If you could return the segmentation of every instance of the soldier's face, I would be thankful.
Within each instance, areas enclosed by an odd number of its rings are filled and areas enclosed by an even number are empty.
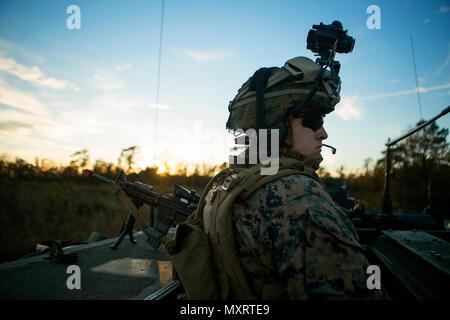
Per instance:
[[[323,140],[327,139],[328,135],[322,125],[317,131],[313,131],[313,129],[303,126],[303,118],[294,118],[292,120],[293,140],[294,144],[292,150],[304,155],[312,155],[321,152],[322,142]]]

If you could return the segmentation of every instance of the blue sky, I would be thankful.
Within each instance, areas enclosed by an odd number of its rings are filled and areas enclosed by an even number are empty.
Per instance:
[[[166,163],[173,168],[178,164],[222,163],[227,160],[233,137],[225,129],[228,112],[227,107],[241,85],[260,67],[282,66],[288,59],[298,56],[315,57],[306,48],[307,34],[312,25],[339,20],[356,40],[354,51],[350,54],[336,55],[342,66],[340,75],[342,80],[341,102],[333,113],[326,117],[325,126],[329,136],[326,142],[339,149],[334,156],[328,149],[323,151],[325,169],[333,171],[342,165],[349,170],[362,169],[365,158],[379,159],[388,137],[396,138],[420,119],[410,40],[413,36],[423,117],[428,120],[450,104],[450,1],[215,1],[165,0],[165,7],[159,101],[156,107],[156,91],[162,1],[61,1],[12,1],[0,0],[0,152],[35,162],[34,157],[52,159],[60,163],[69,163],[71,154],[82,149],[89,149],[92,161],[99,159],[115,162],[122,149],[135,145],[141,149],[138,160],[140,166]],[[68,30],[66,8],[71,5],[78,5],[81,11],[81,29]],[[365,12],[370,5],[378,5],[381,15],[381,29],[368,29],[366,21],[372,14]],[[449,127],[449,116],[437,120],[440,127]],[[155,142],[155,117],[157,121]]]

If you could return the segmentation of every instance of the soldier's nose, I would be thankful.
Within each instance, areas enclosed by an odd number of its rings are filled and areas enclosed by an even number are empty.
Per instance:
[[[324,140],[328,138],[328,135],[323,126],[317,131],[318,138]]]

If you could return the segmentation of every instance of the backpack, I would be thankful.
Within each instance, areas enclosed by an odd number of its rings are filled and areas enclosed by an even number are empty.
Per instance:
[[[301,161],[291,158],[281,157],[278,173],[274,175],[261,175],[260,170],[263,164],[259,164],[245,168],[226,168],[213,178],[204,189],[196,212],[185,221],[177,226],[176,233],[173,239],[166,238],[162,240],[172,259],[173,265],[185,291],[187,299],[194,300],[198,299],[202,300],[211,299],[215,300],[238,299],[273,299],[288,298],[287,292],[283,283],[269,283],[264,286],[262,293],[258,294],[253,291],[242,266],[236,249],[232,219],[232,204],[238,200],[244,200],[249,197],[258,189],[269,183],[288,175],[300,174],[308,176],[323,185],[322,181],[311,167],[304,165]]]

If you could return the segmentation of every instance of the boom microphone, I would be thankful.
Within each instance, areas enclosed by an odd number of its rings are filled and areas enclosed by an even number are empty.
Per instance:
[[[337,149],[329,145],[321,143],[323,144],[321,145],[332,149],[332,154],[335,154],[337,150]]]

